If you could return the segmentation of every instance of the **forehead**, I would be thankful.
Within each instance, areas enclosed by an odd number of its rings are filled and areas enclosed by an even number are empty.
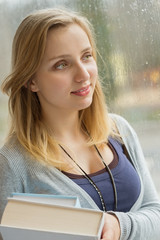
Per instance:
[[[53,57],[53,55],[70,54],[68,53],[76,50],[82,50],[87,47],[89,47],[91,46],[87,33],[77,24],[70,24],[70,25],[63,27],[59,27],[55,29],[54,28],[49,30],[47,38],[46,45],[45,55]]]

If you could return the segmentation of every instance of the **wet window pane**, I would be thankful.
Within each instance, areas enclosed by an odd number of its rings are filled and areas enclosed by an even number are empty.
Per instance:
[[[160,184],[158,180],[158,172],[160,168],[160,98],[160,6],[160,2],[156,0],[67,0],[5,0],[0,0],[0,34],[1,38],[0,43],[0,80],[2,81],[9,71],[10,67],[10,63],[11,43],[16,29],[22,19],[34,9],[39,9],[49,7],[61,6],[76,10],[84,13],[94,25],[96,33],[98,47],[103,60],[99,56],[98,61],[100,75],[104,80],[104,89],[107,103],[111,111],[123,115],[133,125],[140,139],[147,161],[158,191],[160,192]],[[4,137],[7,131],[7,98],[0,93],[0,145],[2,145]]]

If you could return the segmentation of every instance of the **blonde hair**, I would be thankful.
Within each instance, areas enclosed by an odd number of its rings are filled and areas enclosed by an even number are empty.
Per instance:
[[[3,92],[9,94],[9,109],[11,117],[11,125],[8,137],[14,135],[15,133],[19,141],[32,156],[38,160],[54,166],[60,168],[60,158],[58,142],[50,134],[42,120],[41,111],[41,107],[36,93],[33,93],[29,88],[25,87],[25,84],[29,84],[37,70],[43,58],[46,45],[46,42],[48,31],[57,27],[64,27],[75,23],[79,25],[86,33],[93,49],[93,55],[96,60],[96,47],[95,43],[94,32],[90,23],[86,18],[75,13],[60,9],[43,9],[45,10],[40,10],[26,17],[17,29],[13,42],[12,51],[12,72],[5,80],[2,85]],[[88,143],[90,146],[94,144],[101,144],[106,141],[111,129],[103,92],[101,86],[100,82],[97,78],[92,104],[86,109],[80,111],[79,114],[80,123],[84,123],[91,137]]]

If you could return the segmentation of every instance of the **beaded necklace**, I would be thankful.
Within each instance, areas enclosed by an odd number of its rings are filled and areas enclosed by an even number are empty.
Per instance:
[[[59,145],[64,152],[76,165],[82,172],[84,176],[90,183],[95,189],[98,194],[99,195],[102,206],[103,211],[106,212],[107,210],[107,206],[106,208],[105,202],[103,198],[102,194],[100,190],[91,178],[82,168],[63,147],[59,144]],[[95,148],[102,161],[102,164],[103,162],[105,168],[108,173],[109,174],[113,189],[114,193],[114,212],[117,208],[117,192],[115,182],[111,171],[108,166],[105,162],[103,158],[96,145],[94,145]]]

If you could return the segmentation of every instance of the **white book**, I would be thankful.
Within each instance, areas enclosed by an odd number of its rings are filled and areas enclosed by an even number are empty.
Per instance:
[[[81,207],[80,204],[80,202],[78,198],[79,197],[73,196],[58,195],[42,194],[24,193],[12,193],[11,197],[15,199],[23,200],[27,201],[43,203],[48,203],[56,205],[66,206]]]
[[[98,240],[101,238],[101,234],[104,222],[104,214],[102,211],[82,208],[78,208],[69,206],[65,206],[48,203],[40,202],[30,201],[23,199],[18,199],[13,197],[8,199],[8,202],[4,211],[1,222],[0,229],[3,239],[4,240],[69,240]]]

